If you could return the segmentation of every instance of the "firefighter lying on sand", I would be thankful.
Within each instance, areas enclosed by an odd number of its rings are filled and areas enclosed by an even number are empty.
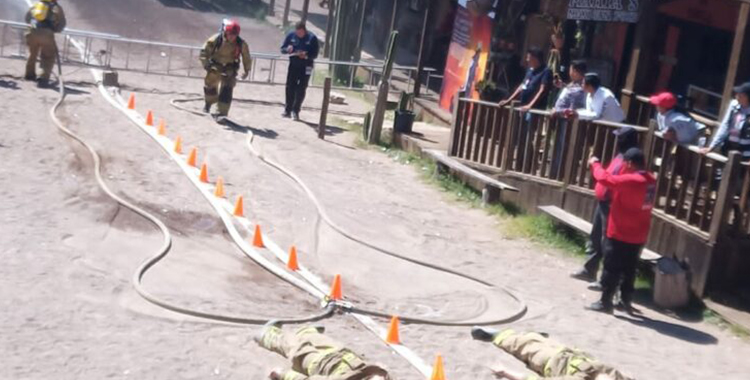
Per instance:
[[[298,329],[294,332],[284,331],[276,325],[269,323],[255,339],[260,346],[283,356],[292,362],[292,368],[286,371],[276,369],[270,373],[269,378],[273,380],[386,380],[391,379],[385,370],[375,365],[369,365],[340,343],[324,335],[322,327],[307,326]]]
[[[242,80],[248,77],[252,64],[248,44],[239,37],[240,27],[236,21],[224,20],[221,31],[207,40],[200,54],[200,60],[206,72],[204,92],[205,96],[205,103],[204,112],[209,113],[212,105],[218,102],[218,116],[227,117],[231,104],[241,60],[244,71]]]
[[[551,340],[539,333],[518,333],[510,329],[502,331],[478,327],[474,327],[471,332],[472,337],[477,340],[490,342],[522,361],[532,370],[542,375],[523,376],[501,369],[492,370],[498,379],[521,380],[536,380],[542,378],[549,380],[633,380],[632,378],[624,375],[617,370],[593,359],[588,355],[575,349],[570,348]]]
[[[63,31],[66,25],[66,19],[62,7],[58,5],[56,0],[40,0],[33,4],[27,12],[25,16],[25,22],[31,25],[25,36],[29,52],[25,73],[25,80],[37,80],[36,69],[36,63],[37,59],[41,54],[41,66],[42,72],[38,82],[38,87],[48,87],[51,73],[55,60],[57,49],[54,34]]]

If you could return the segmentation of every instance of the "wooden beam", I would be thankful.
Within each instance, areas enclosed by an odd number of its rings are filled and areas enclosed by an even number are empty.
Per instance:
[[[356,55],[356,61],[360,61],[361,58],[363,38],[363,33],[365,25],[366,14],[366,10],[368,2],[368,0],[361,0],[361,10],[359,28],[358,32],[357,43],[355,51]]]
[[[653,31],[657,14],[656,10],[657,5],[655,0],[646,0],[641,3],[640,19],[637,26],[634,44],[628,69],[628,73],[625,80],[624,89],[632,91],[636,93],[641,90],[641,84],[648,81],[648,76],[643,74],[648,68],[646,67],[652,51]],[[633,97],[622,97],[622,107],[627,114],[632,107],[632,103],[637,100]]]
[[[326,23],[326,32],[324,46],[324,58],[330,58],[332,49],[331,48],[333,26],[335,22],[334,17],[334,13],[336,6],[336,0],[330,0],[328,6],[328,15]]]
[[[728,160],[722,171],[721,179],[713,212],[709,232],[709,243],[713,245],[717,243],[726,229],[728,222],[728,216],[734,201],[734,189],[737,189],[736,182],[741,180],[739,173],[741,168],[740,161],[741,156],[739,152],[735,151],[731,151],[728,156]]]
[[[331,83],[331,77],[329,76],[325,78],[324,87],[324,96],[321,109],[320,120],[318,130],[318,139],[324,139],[327,126],[327,118],[329,106],[330,99]]]
[[[732,98],[733,89],[738,79],[738,72],[741,67],[743,55],[743,47],[745,46],[748,20],[748,16],[750,13],[750,4],[744,2],[740,4],[737,26],[735,33],[727,74],[724,86],[722,101],[721,114],[723,114]]]
[[[414,87],[414,96],[419,98],[421,90],[421,79],[424,72],[425,46],[426,46],[425,42],[427,37],[428,26],[428,22],[430,15],[430,9],[435,2],[429,2],[425,7],[423,18],[423,22],[422,29],[420,37],[420,42],[417,63],[417,69]]]

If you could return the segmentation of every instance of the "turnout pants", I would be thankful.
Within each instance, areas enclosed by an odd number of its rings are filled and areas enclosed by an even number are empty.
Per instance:
[[[205,102],[210,105],[218,103],[218,113],[222,116],[227,116],[233,99],[233,90],[236,84],[236,71],[232,69],[228,69],[222,72],[221,70],[212,69],[207,72],[204,83]]]
[[[261,340],[261,346],[271,351],[278,353],[292,361],[292,368],[282,375],[283,380],[364,380],[376,375],[387,377],[387,373],[379,367],[367,365],[358,357],[335,341],[322,334],[314,327],[303,327],[292,333],[288,332],[276,327],[271,327],[266,330]]]
[[[592,222],[592,230],[589,241],[586,244],[586,253],[587,257],[583,268],[595,278],[599,269],[599,265],[604,256],[603,243],[606,238],[606,235],[610,205],[609,201],[598,201],[594,214]]]
[[[613,239],[607,238],[604,242],[604,268],[601,281],[603,291],[601,300],[604,305],[608,306],[612,306],[612,300],[619,284],[622,302],[626,304],[630,304],[632,300],[637,267],[642,245],[626,243]]]
[[[285,112],[288,113],[294,112],[299,113],[306,95],[306,91],[309,83],[312,66],[308,66],[306,61],[294,59],[292,59],[289,66],[286,84]]]
[[[29,55],[26,66],[25,73],[25,77],[36,77],[36,70],[35,68],[38,56],[41,58],[41,65],[42,73],[40,78],[45,79],[49,79],[54,65],[57,49],[54,34],[50,29],[33,29],[26,34],[26,42],[29,49]]]

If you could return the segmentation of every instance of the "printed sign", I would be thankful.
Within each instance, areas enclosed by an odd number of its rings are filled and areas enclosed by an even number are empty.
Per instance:
[[[638,20],[639,0],[569,0],[569,4],[567,16],[568,20],[583,20],[613,22],[621,22],[636,23]]]

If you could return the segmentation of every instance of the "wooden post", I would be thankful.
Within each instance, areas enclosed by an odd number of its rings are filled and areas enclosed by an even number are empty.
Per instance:
[[[574,163],[576,157],[575,150],[581,148],[576,145],[578,145],[580,127],[579,126],[579,119],[575,118],[574,120],[567,122],[571,130],[571,137],[569,141],[569,145],[565,147],[567,153],[563,177],[564,188],[573,182]]]
[[[309,8],[309,4],[310,0],[304,0],[301,19],[302,22],[306,22],[308,18]]]
[[[737,25],[734,38],[728,69],[724,86],[721,109],[721,114],[723,114],[732,99],[733,88],[738,80],[738,71],[745,62],[741,62],[743,57],[743,48],[746,43],[746,38],[748,19],[750,12],[750,3],[742,2],[740,6]]]
[[[740,160],[741,154],[736,151],[730,151],[727,162],[722,170],[721,179],[716,202],[714,206],[709,233],[709,243],[713,245],[718,241],[726,226],[729,212],[733,204],[734,198],[734,190],[738,187],[734,184],[742,178],[738,175],[741,168]]]
[[[453,100],[451,129],[449,139],[447,151],[447,156],[455,156],[456,153],[455,150],[457,148],[455,142],[456,134],[459,133],[458,128],[462,127],[459,115],[460,97],[456,95]]]
[[[379,86],[379,90],[371,127],[370,135],[368,139],[368,143],[373,144],[379,144],[381,135],[388,95],[390,88],[390,81],[395,54],[398,32],[393,31],[391,34],[385,60],[381,82]]]
[[[654,135],[658,127],[656,120],[651,119],[649,123],[649,129],[646,133],[646,135],[643,141],[643,147],[642,152],[643,150],[645,156],[646,168],[649,169],[651,168],[651,160],[653,153],[653,143]]]
[[[318,132],[318,136],[320,139],[324,139],[327,125],[327,117],[329,105],[330,98],[331,84],[331,77],[329,76],[325,78],[324,87],[324,96],[322,105],[319,125]]]
[[[389,31],[389,35],[393,33],[396,29],[396,23],[398,4],[398,0],[392,0],[393,2],[393,6],[391,19]]]
[[[269,3],[269,15],[271,16],[275,16],[275,0],[270,0]]]
[[[421,79],[423,74],[424,68],[424,55],[425,44],[428,27],[428,22],[430,14],[430,8],[434,2],[428,2],[425,8],[423,19],[422,31],[421,32],[419,49],[417,63],[417,69],[414,87],[414,96],[419,98],[421,90]]]
[[[291,4],[291,0],[286,0],[283,17],[283,24],[284,28],[288,27],[289,23],[289,16]]]
[[[333,26],[335,23],[334,17],[336,5],[336,0],[330,0],[328,7],[328,15],[326,23],[326,28],[324,46],[324,58],[330,58],[332,49],[331,48]]]
[[[625,82],[624,88],[634,92],[633,96],[623,97],[621,106],[625,112],[629,113],[632,107],[632,103],[638,101],[634,98],[641,89],[641,84],[646,83],[650,80],[650,76],[646,73],[648,61],[652,52],[652,42],[655,19],[658,15],[656,8],[655,0],[641,1],[640,19],[637,26],[634,44],[629,65],[629,70]]]

